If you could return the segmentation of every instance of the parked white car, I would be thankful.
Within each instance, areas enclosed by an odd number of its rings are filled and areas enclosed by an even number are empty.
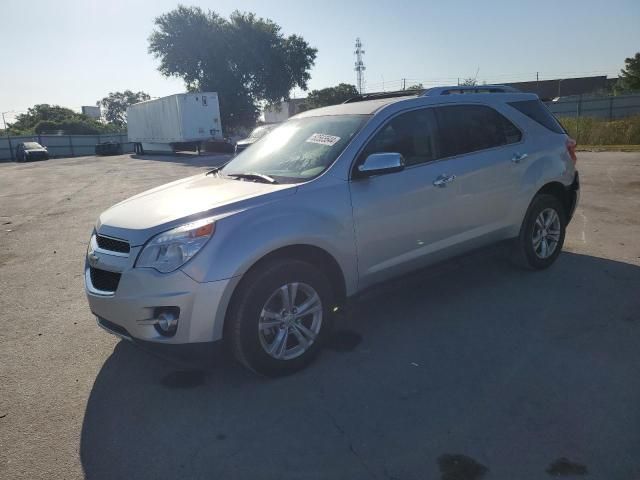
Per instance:
[[[494,242],[510,239],[520,264],[535,270],[549,267],[561,252],[567,225],[577,205],[579,188],[574,142],[536,96],[500,86],[438,88],[418,94],[363,96],[335,106],[304,112],[283,123],[223,167],[147,191],[115,205],[100,215],[90,240],[85,271],[86,290],[91,309],[104,329],[127,339],[175,346],[226,341],[239,361],[259,374],[279,375],[303,368],[316,356],[332,325],[335,311],[351,297],[371,285]]]

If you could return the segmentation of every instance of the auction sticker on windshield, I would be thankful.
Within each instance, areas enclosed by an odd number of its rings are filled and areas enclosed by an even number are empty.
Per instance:
[[[314,143],[328,146],[332,146],[336,144],[341,138],[336,136],[326,134],[314,133],[305,141],[308,143]]]

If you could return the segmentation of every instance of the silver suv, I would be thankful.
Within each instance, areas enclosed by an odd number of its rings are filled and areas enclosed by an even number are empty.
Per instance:
[[[516,260],[529,269],[549,268],[561,252],[566,228],[578,201],[579,185],[574,142],[536,96],[496,85],[478,88],[440,87],[416,94],[363,95],[340,105],[308,111],[291,118],[222,167],[147,191],[117,204],[100,215],[87,252],[85,283],[90,307],[101,327],[125,339],[174,345],[211,343],[224,340],[241,363],[260,374],[278,375],[302,368],[314,358],[329,333],[336,312],[355,294],[376,283],[491,243],[510,239]]]

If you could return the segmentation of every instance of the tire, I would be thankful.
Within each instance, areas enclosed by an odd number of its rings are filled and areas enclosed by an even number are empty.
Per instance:
[[[315,359],[332,326],[333,292],[327,277],[316,267],[304,261],[280,259],[268,262],[251,272],[242,281],[232,301],[225,327],[227,341],[236,359],[250,370],[265,376],[274,377],[291,374],[304,368]],[[296,284],[293,305],[287,313],[284,297],[291,298],[291,286]],[[308,304],[305,311],[311,313],[297,312],[294,306],[303,308]],[[318,298],[318,302],[312,303],[314,292]]]
[[[567,221],[564,205],[556,196],[548,194],[539,194],[534,198],[529,207],[522,224],[518,238],[514,242],[513,260],[516,265],[522,268],[533,270],[545,269],[553,264],[561,252],[565,237]],[[542,223],[546,224],[543,229]]]

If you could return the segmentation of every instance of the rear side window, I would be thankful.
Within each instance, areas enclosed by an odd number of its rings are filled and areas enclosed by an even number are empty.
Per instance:
[[[566,132],[553,115],[540,100],[528,100],[524,101],[510,102],[509,105],[554,133],[562,134]]]
[[[451,106],[439,107],[435,109],[441,139],[440,146],[440,157],[446,157],[453,156],[496,147],[519,142],[523,136],[520,130],[509,120],[492,108],[480,105],[453,105]]]

